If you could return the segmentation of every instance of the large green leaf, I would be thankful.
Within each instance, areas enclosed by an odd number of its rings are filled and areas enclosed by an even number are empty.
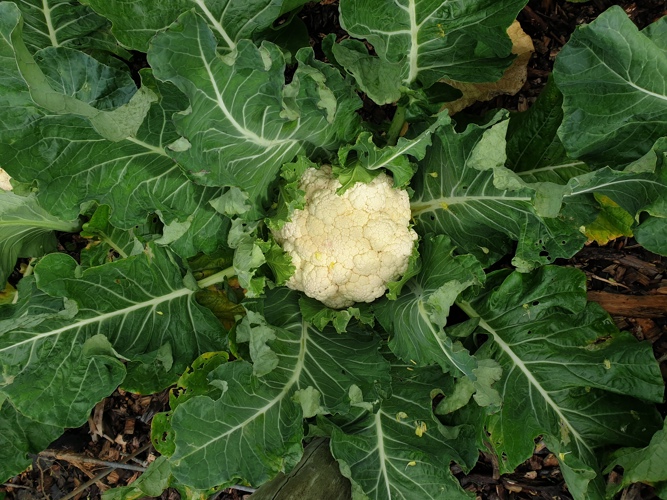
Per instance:
[[[110,223],[125,230],[144,223],[148,214],[158,212],[169,230],[164,243],[171,243],[173,249],[186,258],[202,250],[209,252],[225,242],[227,223],[207,202],[221,193],[219,189],[199,187],[191,183],[165,151],[165,147],[179,138],[170,120],[171,115],[188,107],[182,95],[173,85],[156,82],[148,70],[142,71],[143,87],[132,99],[141,93],[155,100],[148,108],[132,107],[134,111],[146,113],[132,116],[127,124],[118,114],[131,105],[132,101],[112,111],[100,111],[90,105],[117,106],[130,96],[128,75],[100,63],[83,53],[63,48],[41,51],[36,54],[44,73],[33,63],[22,42],[19,13],[11,3],[1,3],[3,30],[6,36],[0,44],[0,149],[3,159],[3,168],[19,181],[31,183],[36,181],[39,188],[38,199],[53,214],[66,220],[76,218],[84,204],[94,201],[111,206]],[[27,82],[37,83],[40,97],[34,101]],[[53,114],[51,101],[68,103]],[[75,67],[77,71],[62,71]]]
[[[186,167],[197,182],[215,186],[236,186],[248,192],[255,217],[267,199],[267,187],[276,179],[280,166],[301,153],[326,153],[353,139],[358,131],[359,118],[355,111],[361,103],[348,84],[333,67],[314,60],[311,49],[303,49],[297,53],[298,67],[290,84],[285,85],[285,63],[283,55],[277,46],[265,41],[259,48],[247,40],[238,41],[236,56],[230,61],[219,56],[215,37],[203,18],[193,12],[188,12],[166,31],[153,39],[148,57],[157,77],[175,84],[188,96],[191,108],[189,113],[176,116],[174,121],[187,143],[172,155]]]
[[[445,372],[451,372],[455,376],[465,375],[475,381],[476,361],[459,342],[455,342],[445,334],[444,329],[450,309],[461,292],[469,286],[482,284],[484,277],[484,273],[478,261],[472,255],[452,256],[454,249],[446,236],[424,237],[421,249],[422,271],[414,278],[406,283],[402,293],[395,302],[384,298],[375,308],[378,319],[382,325],[390,334],[389,347],[397,356],[405,361],[412,361],[417,367],[438,363]]]
[[[65,95],[86,103],[95,108],[102,111],[112,110],[128,103],[137,90],[135,83],[126,68],[111,66],[100,63],[97,59],[87,56],[76,50],[62,47],[48,47],[35,52],[34,57],[37,64],[41,69],[50,87],[57,93]]]
[[[650,208],[654,215],[667,217],[667,203],[662,202],[664,206],[660,207],[660,200],[667,200],[667,179],[663,179],[666,173],[660,172],[635,173],[626,171],[617,171],[606,167],[596,171],[573,178],[568,183],[568,192],[564,197],[565,202],[574,203],[579,202],[581,198],[592,193],[601,194],[608,197],[633,216],[638,216],[640,212]]]
[[[357,412],[344,417],[332,419],[331,452],[340,464],[341,470],[367,497],[373,500],[400,498],[449,499],[464,499],[471,498],[470,494],[463,491],[449,469],[450,462],[454,461],[465,467],[470,467],[477,457],[477,449],[470,429],[463,427],[445,427],[436,420],[432,411],[432,395],[440,390],[446,382],[441,370],[437,367],[416,368],[411,363],[403,364],[390,357],[392,361],[392,396],[384,400],[375,413],[371,411]]]
[[[132,49],[146,52],[152,37],[169,26],[180,15],[192,8],[203,17],[213,32],[223,50],[228,51],[235,50],[239,41],[256,37],[257,33],[269,28],[280,15],[303,4],[305,0],[286,1],[280,0],[253,0],[241,2],[230,0],[215,1],[211,0],[173,0],[166,2],[155,0],[130,0],[110,2],[102,0],[86,0],[82,2],[113,22],[113,33],[124,45]]]
[[[50,47],[67,47],[85,50],[98,49],[112,52],[129,59],[130,54],[123,50],[109,32],[109,22],[94,12],[89,8],[71,0],[18,0],[16,3],[25,18],[24,32],[26,45],[33,53],[43,48]]]
[[[442,78],[471,82],[497,81],[513,59],[510,54],[512,45],[506,31],[526,2],[525,0],[474,0],[463,3],[450,0],[404,0],[393,2],[373,0],[360,3],[353,0],[340,0],[341,24],[352,36],[368,40],[379,56],[379,60],[372,58],[361,44],[346,42],[339,48],[333,47],[336,58],[349,70],[365,89],[372,90],[371,95],[377,103],[393,102],[400,87],[416,84],[428,87]],[[373,71],[363,71],[370,66]]]
[[[208,382],[223,393],[217,400],[204,396],[196,396],[177,406],[171,420],[176,448],[171,458],[173,475],[182,483],[201,489],[238,480],[260,484],[279,471],[287,469],[296,464],[302,452],[303,425],[302,420],[304,416],[348,410],[351,403],[371,404],[379,399],[381,388],[389,385],[388,364],[378,352],[379,339],[349,327],[347,333],[338,334],[330,327],[321,332],[301,319],[298,303],[298,294],[283,288],[268,292],[264,312],[267,323],[257,327],[249,335],[250,344],[264,341],[276,360],[274,368],[259,377],[255,375],[251,364],[239,360],[221,365],[209,374]],[[255,363],[263,362],[256,356]]]
[[[344,168],[334,168],[334,173],[342,185],[342,188],[347,189],[356,182],[368,182],[370,175],[376,175],[384,169],[391,172],[395,187],[405,188],[414,174],[416,166],[410,161],[409,157],[419,160],[424,158],[427,149],[431,144],[431,135],[439,127],[450,123],[449,116],[444,113],[439,115],[433,124],[413,139],[399,138],[396,145],[387,145],[381,148],[376,147],[371,133],[364,132],[359,135],[355,144],[341,147],[338,153],[339,162]]]
[[[477,296],[464,292],[464,299],[458,303],[467,314],[479,320],[478,333],[488,335],[489,339],[476,354],[479,359],[490,358],[500,363],[503,369],[502,379],[496,386],[504,399],[500,412],[489,417],[487,424],[492,444],[499,456],[501,471],[511,471],[533,453],[535,437],[544,436],[570,475],[569,481],[576,481],[579,493],[576,498],[599,498],[604,487],[596,459],[596,450],[605,445],[643,445],[660,423],[654,407],[641,401],[661,402],[664,386],[650,344],[639,342],[629,334],[618,331],[609,317],[597,304],[586,302],[586,286],[584,273],[574,269],[546,266],[531,275],[498,271],[488,276],[485,289]],[[582,487],[583,476],[576,472],[585,470],[587,479]]]
[[[52,216],[40,206],[34,196],[23,197],[10,192],[0,190],[0,283],[5,283],[8,277],[12,273],[18,257],[39,257],[48,252],[56,249],[57,242],[53,231],[76,232],[81,227],[78,221],[64,221]]]
[[[590,24],[578,28],[558,56],[554,68],[554,77],[564,96],[563,107],[565,115],[559,134],[567,150],[572,157],[597,165],[623,166],[647,153],[658,138],[667,135],[667,93],[664,77],[667,72],[667,52],[644,33],[640,32],[620,7],[614,5]],[[663,18],[656,23],[667,26],[667,18]]]
[[[89,239],[89,243],[80,253],[79,262],[83,268],[98,266],[117,259],[139,254],[143,252],[145,243],[155,238],[159,232],[158,217],[154,215],[150,216],[145,224],[138,225],[128,230],[118,229],[109,223],[110,207],[106,205],[100,205],[83,226],[80,235]]]
[[[614,485],[613,490],[616,492],[632,483],[641,482],[652,484],[660,483],[667,484],[667,469],[664,467],[667,460],[667,431],[665,427],[657,432],[651,439],[650,443],[645,447],[640,449],[634,448],[626,448],[616,451],[610,464],[605,472],[609,472],[615,467],[619,466],[623,468],[623,474],[622,481]]]
[[[77,95],[69,95],[51,87],[51,82],[38,65],[28,50],[23,39],[23,19],[15,3],[1,2],[0,7],[0,58],[4,61],[0,77],[0,83],[6,93],[7,106],[2,113],[10,117],[9,122],[0,131],[9,132],[17,124],[14,114],[22,102],[30,107],[26,111],[32,115],[33,120],[48,113],[57,117],[73,114],[82,117],[97,133],[111,141],[118,141],[136,133],[151,105],[157,98],[149,88],[143,88],[136,92],[127,103],[112,111],[101,111],[87,102],[79,100]],[[94,89],[98,86],[105,89],[110,83],[100,79],[103,74],[94,70],[96,61],[84,53],[61,47],[53,49],[58,56],[55,61],[44,60],[43,63],[59,64],[62,54],[67,53],[78,59],[78,71],[86,70],[92,80],[89,84]],[[26,130],[19,129],[18,133],[34,132],[36,127],[35,122]],[[65,86],[65,91],[77,89],[77,84]],[[73,75],[73,83],[81,80],[80,75]],[[28,104],[28,94],[33,102]],[[35,109],[35,105],[40,106],[42,110]]]
[[[548,263],[559,257],[568,257],[574,254],[586,240],[578,230],[579,225],[560,215],[552,218],[540,217],[534,206],[536,191],[505,168],[505,122],[496,123],[492,121],[488,126],[469,125],[460,135],[450,126],[441,127],[433,136],[433,144],[422,161],[412,183],[415,192],[411,204],[416,229],[421,235],[429,233],[447,234],[460,253],[471,253],[483,263],[490,263],[507,254],[513,241],[519,241],[513,263],[524,270]],[[562,192],[551,189],[543,192],[549,201],[559,208]],[[496,187],[499,181],[507,183],[506,187]]]
[[[519,113],[515,113],[510,116],[507,137],[507,161],[506,166],[518,174],[520,178],[529,183],[542,182],[552,182],[558,184],[565,184],[570,178],[590,171],[583,161],[569,158],[557,134],[563,118],[562,103],[562,95],[551,78],[534,104],[529,110]]]
[[[7,400],[0,404],[0,481],[4,482],[11,477],[27,468],[33,461],[26,454],[39,453],[61,434],[65,430],[61,427],[38,423],[17,412]]]
[[[5,331],[0,338],[0,361],[5,376],[1,391],[7,395],[20,412],[42,423],[74,427],[85,421],[89,410],[97,401],[112,391],[123,379],[125,370],[118,377],[116,354],[130,360],[142,361],[141,356],[158,351],[166,345],[171,349],[171,365],[163,367],[161,374],[150,389],[155,392],[175,381],[180,373],[202,352],[220,349],[226,345],[225,335],[212,313],[198,305],[195,300],[196,286],[185,287],[180,269],[166,251],[150,245],[143,254],[81,271],[74,260],[66,254],[50,254],[39,262],[35,270],[38,286],[51,296],[64,298],[69,314],[44,316],[38,321],[19,321],[16,327]],[[30,302],[37,311],[45,297],[36,293]],[[114,370],[109,375],[92,362],[101,361]],[[128,370],[141,369],[141,365],[130,363]]]

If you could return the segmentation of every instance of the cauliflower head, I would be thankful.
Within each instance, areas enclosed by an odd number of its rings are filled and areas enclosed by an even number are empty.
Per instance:
[[[287,283],[288,287],[298,290],[332,308],[345,308],[356,302],[371,302],[385,293],[387,283],[396,279],[406,271],[417,235],[409,225],[411,216],[408,192],[392,188],[393,180],[383,172],[368,184],[357,183],[339,196],[335,191],[342,186],[332,175],[331,167],[323,165],[320,169],[310,168],[306,170],[298,186],[306,193],[304,209],[295,210],[290,220],[279,230],[273,232],[274,238],[291,257],[295,272]]]

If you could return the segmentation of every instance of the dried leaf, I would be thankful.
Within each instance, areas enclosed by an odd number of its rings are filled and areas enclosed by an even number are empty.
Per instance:
[[[460,90],[464,95],[457,100],[446,104],[443,108],[449,110],[450,116],[479,101],[487,101],[499,95],[505,94],[514,95],[521,89],[527,78],[527,64],[534,50],[531,38],[523,31],[519,22],[515,22],[506,30],[513,43],[512,53],[517,56],[513,63],[505,72],[502,78],[496,82],[484,83],[468,83],[449,80],[442,80],[446,83]]]

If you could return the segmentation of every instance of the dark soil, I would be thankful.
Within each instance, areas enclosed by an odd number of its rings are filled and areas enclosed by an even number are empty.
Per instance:
[[[49,448],[66,456],[58,458],[35,456],[32,468],[0,486],[0,498],[28,500],[45,498],[55,500],[98,499],[105,489],[129,484],[139,476],[139,471],[107,467],[86,461],[81,457],[145,467],[158,456],[150,445],[150,423],[154,414],[167,409],[167,392],[145,397],[118,390],[95,407],[87,424],[78,429],[70,429]],[[659,308],[637,317],[620,314],[616,304],[626,295],[649,297],[667,297],[667,259],[650,253],[626,238],[612,242],[604,247],[587,246],[566,264],[579,268],[587,274],[591,300],[602,300],[620,328],[632,332],[637,338],[651,342],[663,373],[667,377],[667,309]],[[516,96],[501,96],[488,103],[477,104],[467,111],[481,114],[498,107],[522,111],[531,105],[545,84],[555,57],[577,26],[590,22],[611,5],[620,5],[641,29],[667,13],[665,0],[592,0],[586,3],[571,3],[564,0],[531,0],[518,17],[524,30],[532,37],[536,50],[529,63],[528,81]],[[466,490],[476,493],[478,499],[571,499],[564,483],[556,458],[538,441],[533,457],[511,474],[501,476],[491,454],[481,454],[479,464],[467,476],[455,465],[452,470]],[[316,56],[324,59],[320,41],[328,33],[345,36],[338,23],[337,1],[324,0],[305,6],[300,15],[307,24]],[[378,107],[366,100],[363,113],[373,121],[391,119],[392,107]],[[650,486],[636,485],[624,492],[625,499],[650,499],[655,497]],[[249,495],[239,490],[228,490],[213,497],[225,500],[238,500]],[[179,496],[174,490],[167,490],[161,499],[177,500]],[[618,480],[618,474],[612,471],[609,481]],[[73,244],[70,240],[62,242],[65,247]]]

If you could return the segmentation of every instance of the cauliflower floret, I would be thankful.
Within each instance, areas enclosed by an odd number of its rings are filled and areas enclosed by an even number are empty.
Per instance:
[[[396,279],[406,271],[417,235],[409,226],[411,215],[407,191],[392,188],[392,178],[383,173],[367,184],[357,183],[342,195],[335,194],[341,183],[332,177],[331,167],[325,165],[319,169],[310,168],[303,174],[299,188],[305,192],[305,207],[301,210],[295,210],[290,221],[273,233],[275,239],[291,257],[296,270],[287,283],[288,287],[299,290],[333,308],[345,308],[357,302],[371,302],[384,294],[388,282]]]

